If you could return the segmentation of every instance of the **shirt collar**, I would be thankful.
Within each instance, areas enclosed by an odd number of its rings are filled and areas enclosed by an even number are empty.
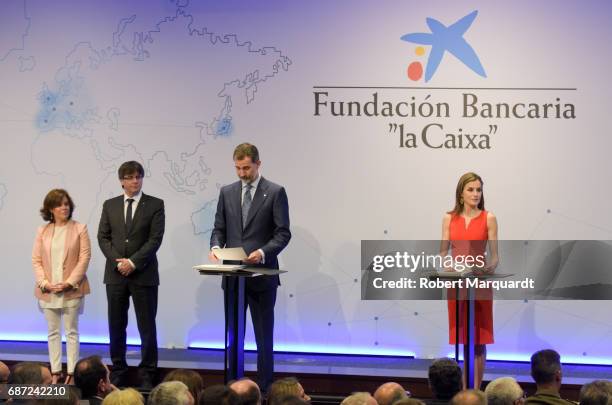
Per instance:
[[[259,176],[253,181],[249,184],[251,185],[253,190],[256,190],[261,179],[261,175],[257,175]],[[243,190],[245,188],[248,183],[244,181],[241,180]]]
[[[132,198],[137,204],[142,196],[142,191],[140,191],[140,192],[132,197],[128,197],[127,194],[124,193],[124,203],[130,198]]]

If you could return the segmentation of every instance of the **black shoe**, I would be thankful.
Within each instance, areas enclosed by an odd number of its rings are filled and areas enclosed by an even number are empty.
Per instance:
[[[125,387],[127,386],[127,382],[126,378],[127,370],[116,370],[118,371],[111,372],[110,379],[111,383],[117,387]]]

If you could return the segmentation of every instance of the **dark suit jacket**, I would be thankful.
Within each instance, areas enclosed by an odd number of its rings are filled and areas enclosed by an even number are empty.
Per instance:
[[[241,202],[242,188],[242,182],[238,181],[223,187],[220,192],[210,246],[229,247],[243,247],[246,253],[249,254],[258,249],[262,249],[265,255],[265,263],[261,267],[278,269],[278,254],[286,247],[290,240],[288,199],[284,188],[261,177],[250,207],[246,225],[243,231]],[[261,290],[279,285],[279,276],[261,276],[246,280],[250,287]]]
[[[162,242],[165,226],[164,201],[143,193],[134,214],[131,230],[126,235],[124,211],[124,199],[123,195],[105,201],[98,230],[98,242],[103,253],[107,259],[105,269],[104,284],[119,284],[130,281],[138,285],[148,286],[159,285],[158,263],[156,253]],[[127,277],[122,276],[116,269],[117,265],[116,258],[129,258],[136,267],[134,272]]]

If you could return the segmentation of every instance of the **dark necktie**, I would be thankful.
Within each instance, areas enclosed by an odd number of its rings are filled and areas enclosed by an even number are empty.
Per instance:
[[[126,226],[126,230],[128,233],[131,229],[133,217],[132,212],[132,205],[134,201],[134,199],[130,198],[128,199],[127,200],[128,204],[125,221]]]
[[[242,218],[243,230],[245,227],[248,216],[248,214],[251,204],[252,200],[251,191],[252,185],[248,183],[245,187],[246,190],[243,198],[242,209]]]

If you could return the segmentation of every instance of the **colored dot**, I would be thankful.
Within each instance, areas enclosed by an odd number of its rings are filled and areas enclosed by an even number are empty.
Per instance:
[[[412,62],[408,67],[407,72],[408,78],[413,81],[418,81],[422,76],[423,72],[423,68],[421,63],[419,62]]]
[[[419,46],[415,48],[415,53],[417,56],[421,56],[424,55],[425,51],[424,47],[420,46]]]

